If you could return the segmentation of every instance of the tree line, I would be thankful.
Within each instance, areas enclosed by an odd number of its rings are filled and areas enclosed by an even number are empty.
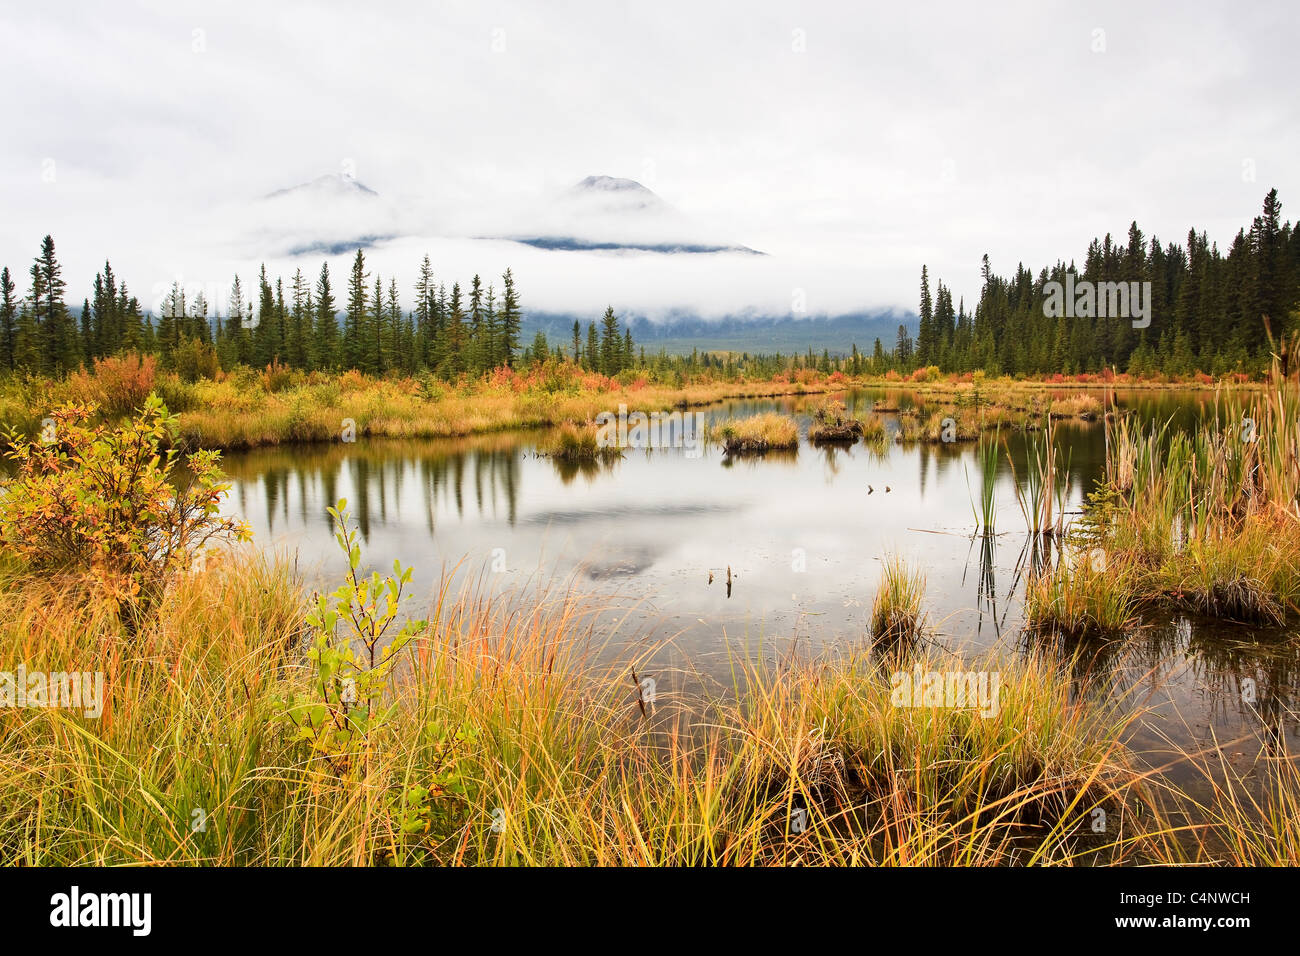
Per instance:
[[[1108,235],[1091,241],[1081,267],[1061,260],[1035,275],[1020,263],[1012,276],[997,276],[983,256],[981,294],[972,312],[939,280],[932,295],[927,267],[922,266],[919,324],[916,338],[902,325],[889,362],[904,369],[934,365],[945,371],[985,370],[992,374],[1091,373],[1109,367],[1140,374],[1157,371],[1183,375],[1201,371],[1214,375],[1255,370],[1269,357],[1271,335],[1282,335],[1300,324],[1300,223],[1283,222],[1276,188],[1265,197],[1261,214],[1237,233],[1225,255],[1202,231],[1190,230],[1185,245],[1147,238],[1134,220],[1123,244]],[[1068,315],[1048,307],[1051,281],[1065,286],[1069,272],[1074,283],[1150,282],[1149,327],[1135,328],[1132,319],[1110,315]]]
[[[501,291],[475,274],[468,287],[437,281],[427,254],[419,266],[412,309],[403,310],[397,280],[368,272],[364,252],[358,249],[341,289],[324,262],[314,284],[298,269],[288,284],[261,268],[255,289],[246,290],[238,274],[234,277],[225,316],[214,314],[202,291],[190,296],[178,281],[163,298],[156,317],[144,308],[106,261],[76,317],[65,301],[67,287],[51,236],[46,236],[30,269],[27,294],[20,297],[8,266],[0,270],[0,369],[59,377],[106,356],[127,352],[158,355],[163,364],[192,378],[241,365],[261,367],[279,363],[296,369],[338,371],[352,368],[370,374],[431,372],[450,379],[549,358],[569,359],[588,369],[613,376],[636,363],[630,329],[623,329],[611,306],[599,324],[590,322],[583,345],[579,321],[575,321],[573,355],[550,346],[541,332],[521,354],[519,338],[523,313],[518,289],[509,267],[501,277]]]
[[[1036,275],[1020,263],[1012,276],[997,275],[984,255],[980,296],[971,310],[939,279],[932,289],[927,266],[922,266],[918,331],[901,323],[891,350],[877,337],[873,350],[784,356],[742,353],[645,356],[610,306],[598,323],[574,320],[570,342],[550,342],[542,331],[520,349],[522,306],[511,270],[503,272],[500,292],[474,275],[467,289],[437,281],[427,254],[419,266],[413,309],[402,309],[397,279],[372,276],[359,249],[340,290],[324,262],[314,284],[298,269],[288,284],[262,270],[250,293],[235,275],[226,316],[213,315],[201,292],[190,300],[179,283],[173,285],[155,316],[145,311],[106,261],[76,317],[65,303],[66,286],[50,235],[44,238],[21,297],[8,267],[0,269],[0,370],[59,376],[123,350],[159,356],[163,364],[190,379],[242,364],[259,367],[279,363],[304,370],[359,370],[370,374],[430,372],[449,379],[544,361],[565,362],[610,376],[636,370],[662,381],[683,381],[702,372],[716,378],[767,377],[801,369],[862,375],[937,366],[941,371],[1021,375],[1117,371],[1170,374],[1256,372],[1266,367],[1274,339],[1300,329],[1300,223],[1283,222],[1276,188],[1272,189],[1249,228],[1240,229],[1224,255],[1203,231],[1190,230],[1185,245],[1148,240],[1134,221],[1123,245],[1108,234],[1091,242],[1081,267],[1059,260]],[[1149,325],[1139,328],[1128,318],[1104,314],[1062,314],[1047,307],[1051,284],[1069,279],[1081,283],[1150,283]]]

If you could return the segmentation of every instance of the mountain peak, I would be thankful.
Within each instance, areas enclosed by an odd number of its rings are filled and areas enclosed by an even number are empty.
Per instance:
[[[312,194],[320,196],[350,196],[377,197],[378,193],[363,184],[353,176],[343,173],[330,173],[318,177],[308,182],[277,190],[269,194],[266,199],[298,194]]]
[[[615,192],[641,192],[653,195],[652,191],[640,183],[633,180],[603,175],[590,175],[574,186],[574,190],[597,190]]]

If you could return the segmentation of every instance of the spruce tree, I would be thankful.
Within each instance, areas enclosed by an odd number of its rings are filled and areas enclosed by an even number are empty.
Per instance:
[[[485,355],[486,348],[483,317],[481,278],[476,274],[472,278],[469,301],[469,321],[468,370],[476,375],[484,369],[487,359]]]
[[[508,367],[513,365],[515,352],[518,348],[521,325],[521,311],[518,293],[516,288],[511,269],[507,268],[503,274],[503,288],[500,318],[500,358]]]
[[[421,264],[415,290],[414,316],[417,335],[422,347],[419,359],[423,364],[432,367],[436,364],[433,353],[435,342],[433,323],[435,292],[434,279],[429,256],[425,254]]]
[[[225,339],[229,350],[228,357],[223,357],[223,364],[247,364],[250,358],[248,344],[248,332],[244,324],[244,304],[241,281],[237,273],[233,279],[229,309],[226,321],[226,330]]]
[[[253,363],[260,368],[270,364],[274,356],[276,341],[276,301],[273,288],[268,279],[265,264],[262,264],[259,276],[258,322],[252,331]]]
[[[287,353],[289,363],[297,368],[303,369],[308,367],[310,362],[309,355],[310,291],[301,269],[297,268],[293,279],[292,290],[292,301]]]
[[[451,378],[466,370],[466,343],[461,291],[458,283],[453,283],[451,295],[447,305],[446,326],[444,341],[444,354],[442,364],[446,377]]]
[[[315,368],[323,370],[333,370],[339,367],[342,359],[339,346],[339,333],[336,316],[336,305],[331,286],[327,261],[322,266],[316,285],[314,338],[312,363]]]
[[[42,242],[41,251],[34,264],[33,299],[34,319],[43,352],[41,367],[50,374],[60,376],[77,368],[82,360],[76,327],[73,323],[64,302],[65,283],[62,277],[62,269],[56,258],[54,240],[47,234]]]
[[[921,278],[921,291],[918,335],[915,344],[916,359],[919,366],[926,366],[934,360],[935,337],[934,330],[933,309],[927,267],[923,264]]]
[[[386,321],[382,278],[376,273],[371,306],[367,313],[365,329],[368,343],[364,371],[374,374],[382,374],[390,367],[386,347],[386,335],[385,331]]]
[[[365,362],[368,353],[365,333],[367,306],[367,280],[370,276],[365,270],[365,262],[362,250],[358,249],[354,258],[348,284],[348,302],[344,322],[342,349],[343,367],[353,369],[360,369]]]
[[[620,370],[621,346],[621,339],[618,326],[618,319],[611,305],[607,309],[602,319],[602,328],[600,360],[602,373],[609,376],[617,375]]]
[[[9,269],[6,265],[0,272],[0,366],[12,372],[15,368],[15,352],[17,332],[18,304],[15,294],[16,286],[11,276]]]
[[[597,330],[594,322],[590,322],[588,326],[587,335],[585,361],[586,367],[592,371],[600,371],[600,350]]]

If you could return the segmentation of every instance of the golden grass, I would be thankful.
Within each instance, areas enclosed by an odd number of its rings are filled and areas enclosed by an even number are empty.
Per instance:
[[[774,412],[769,412],[738,419],[731,419],[709,426],[706,433],[707,439],[721,441],[728,454],[756,452],[798,448],[798,424],[792,417]]]
[[[1124,418],[1108,426],[1106,481],[1091,497],[1087,522],[1092,544],[1105,549],[1111,570],[1127,575],[1141,600],[1166,602],[1199,613],[1236,620],[1278,625],[1300,609],[1300,390],[1281,382],[1244,406],[1232,395],[1220,396],[1213,417],[1192,433],[1176,432],[1163,425],[1140,431]]]
[[[871,613],[871,630],[874,638],[887,643],[910,642],[920,635],[924,626],[924,615],[922,609],[925,586],[924,571],[910,569],[902,559],[895,555],[884,559],[881,583],[874,598]]]
[[[976,864],[1070,862],[1099,847],[1078,837],[1089,812],[1102,805],[1118,818],[1138,795],[1106,715],[1072,701],[1066,675],[1034,661],[988,661],[1001,677],[997,712],[984,718],[970,708],[897,706],[887,676],[860,655],[770,666],[737,659],[734,697],[694,703],[665,694],[643,713],[636,699],[637,657],[598,665],[593,642],[599,607],[568,592],[495,596],[471,582],[455,593],[445,581],[432,598],[428,626],[409,647],[389,694],[396,708],[346,773],[336,773],[293,738],[282,719],[289,695],[312,686],[299,641],[304,598],[288,564],[241,555],[227,564],[177,581],[157,622],[129,643],[107,611],[75,599],[55,583],[13,577],[0,615],[0,634],[29,670],[104,670],[109,701],[99,721],[56,709],[0,709],[0,861],[30,865],[156,863],[240,865],[509,864],[550,865],[715,864]],[[1099,851],[1121,860],[1129,851],[1110,839]],[[952,665],[920,659],[925,669]]]
[[[440,387],[428,395],[408,381],[367,380],[363,387],[344,392],[332,382],[320,386],[304,385],[272,394],[239,390],[229,383],[201,383],[195,387],[197,407],[181,415],[182,433],[207,447],[238,448],[286,442],[339,440],[346,420],[354,422],[356,436],[395,437],[453,437],[479,433],[594,421],[601,412],[616,412],[621,404],[644,413],[711,404],[724,398],[803,394],[819,386],[781,383],[713,383],[683,386],[620,386],[610,380],[553,391],[493,385],[489,380],[452,388]]]
[[[1136,621],[1136,600],[1126,571],[1122,569],[1109,570],[1095,555],[1083,554],[1069,561],[1063,560],[1054,567],[1030,576],[1025,589],[1026,618],[1031,627],[1078,639],[1120,635]]]

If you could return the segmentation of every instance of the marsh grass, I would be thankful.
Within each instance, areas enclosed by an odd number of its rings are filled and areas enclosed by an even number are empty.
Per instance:
[[[838,400],[826,399],[814,407],[808,434],[811,443],[832,443],[853,444],[866,433],[863,422],[849,415],[843,402]],[[878,423],[882,435],[884,426]]]
[[[571,423],[566,423],[555,430],[548,438],[546,446],[547,452],[554,458],[572,461],[589,461],[621,458],[622,452],[618,447],[611,445],[601,445],[599,439],[600,430],[597,426],[589,424],[579,425]]]
[[[129,643],[102,609],[72,598],[52,582],[11,577],[0,633],[29,668],[105,670],[109,703],[99,721],[59,710],[7,708],[0,712],[0,857],[10,864],[418,865],[422,864],[624,865],[854,863],[926,865],[1069,862],[1097,848],[1078,841],[1076,824],[1093,806],[1121,807],[1130,797],[1123,754],[1106,731],[1104,716],[1070,701],[1069,682],[1040,664],[1001,662],[1000,712],[986,719],[967,709],[895,707],[887,678],[862,656],[773,663],[736,659],[734,695],[675,706],[671,721],[655,724],[644,716],[629,688],[642,663],[636,654],[604,663],[596,623],[601,608],[567,590],[508,595],[489,593],[473,578],[455,587],[445,578],[430,600],[428,628],[410,644],[390,691],[395,709],[348,772],[337,772],[285,729],[287,699],[312,681],[302,652],[304,596],[289,564],[246,556],[177,581],[154,627]]]
[[[1275,377],[1275,383],[1246,404],[1236,392],[1218,394],[1212,415],[1191,433],[1173,429],[1168,422],[1140,430],[1128,417],[1107,423],[1107,467],[1104,485],[1089,498],[1090,521],[1097,542],[1107,549],[1111,566],[1130,570],[1136,590],[1144,600],[1168,602],[1198,613],[1236,620],[1277,625],[1300,608],[1300,389]]]
[[[909,643],[915,640],[923,631],[925,620],[922,608],[925,588],[925,576],[923,571],[910,569],[901,557],[893,555],[884,558],[881,581],[873,602],[871,613],[871,630],[874,638],[887,644]]]
[[[708,426],[705,436],[710,440],[721,441],[727,454],[748,453],[760,453],[771,450],[797,449],[799,436],[797,423],[792,417],[774,412],[769,412],[738,419],[734,418]]]
[[[1196,749],[1170,744],[1171,763],[1180,765],[1188,782],[1182,790],[1165,783],[1155,788],[1163,824],[1159,839],[1150,839],[1147,851],[1153,861],[1172,866],[1209,865],[1240,867],[1300,865],[1300,760],[1284,731],[1270,737],[1265,747],[1256,739],[1232,741],[1211,740],[1206,747]],[[1246,768],[1227,758],[1227,751],[1260,748]]]
[[[1025,597],[1026,619],[1031,627],[1076,639],[1120,636],[1136,622],[1136,601],[1126,571],[1094,566],[1086,554],[1075,560],[1062,560],[1052,568],[1030,576],[1026,582]]]
[[[995,431],[994,436],[981,438],[976,456],[980,469],[980,499],[977,507],[972,496],[972,507],[975,517],[977,530],[982,530],[986,536],[996,533],[996,487],[999,452],[1002,446],[999,432]],[[966,475],[969,487],[969,470]]]
[[[340,374],[292,371],[276,366],[266,371],[239,368],[217,380],[182,381],[174,374],[158,375],[152,386],[173,412],[181,413],[181,441],[211,449],[240,449],[291,443],[339,441],[346,420],[353,421],[357,437],[416,438],[450,437],[589,422],[622,404],[645,413],[708,405],[726,398],[752,398],[818,394],[844,387],[811,374],[799,380],[717,381],[702,375],[698,380],[678,383],[607,377],[566,366],[525,371],[500,370],[478,380],[442,381],[431,376],[374,378],[353,371]],[[100,393],[102,382],[75,377],[61,381],[37,378],[0,380],[0,421],[30,435],[38,431],[42,417],[58,405]]]
[[[1007,460],[1011,468],[1013,485],[1026,526],[1031,535],[1063,536],[1064,527],[1065,496],[1068,490],[1067,482],[1062,479],[1069,475],[1069,460],[1057,445],[1056,426],[1049,416],[1044,421],[1041,431],[1031,434],[1026,442],[1026,465],[1023,483],[1017,477],[1014,460],[1007,448]]]

